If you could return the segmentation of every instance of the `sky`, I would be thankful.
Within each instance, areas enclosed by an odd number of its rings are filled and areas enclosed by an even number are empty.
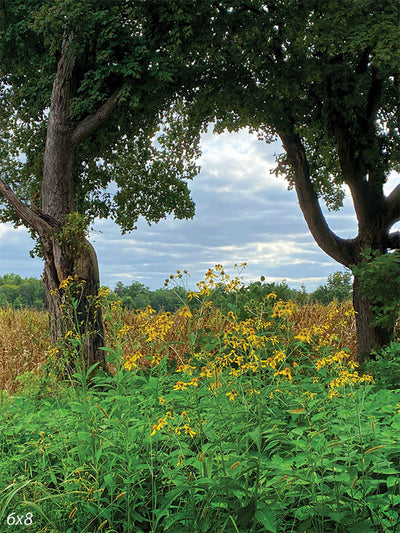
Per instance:
[[[270,172],[274,165],[274,155],[283,151],[279,143],[268,145],[246,131],[216,135],[209,131],[202,137],[201,173],[189,184],[196,207],[196,214],[193,220],[176,220],[171,216],[151,226],[141,219],[135,232],[122,236],[118,226],[107,220],[96,221],[90,234],[90,239],[98,253],[101,283],[112,288],[121,280],[126,286],[136,280],[153,290],[162,287],[166,278],[178,270],[187,270],[191,276],[183,280],[186,288],[194,288],[196,283],[202,279],[207,269],[221,263],[230,275],[237,275],[233,264],[247,263],[247,267],[240,273],[245,283],[265,277],[266,281],[286,281],[290,287],[299,288],[303,283],[309,292],[326,283],[328,275],[344,269],[316,245],[303,218],[295,192],[287,190],[287,184],[282,176],[278,178]],[[42,260],[30,258],[29,253],[34,244],[25,228],[14,229],[10,224],[0,224],[0,276],[13,271],[23,277],[40,277],[43,267]],[[338,212],[329,212],[323,206],[330,228],[343,238],[354,237],[358,230],[350,198],[346,197],[343,208]],[[400,180],[393,175],[387,185],[388,191]]]

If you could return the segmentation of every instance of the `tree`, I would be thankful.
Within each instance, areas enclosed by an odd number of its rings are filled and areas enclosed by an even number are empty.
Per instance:
[[[30,307],[39,310],[44,310],[44,288],[42,283],[39,279],[33,278],[27,278],[23,279],[18,275],[11,273],[0,276],[0,306],[10,306],[14,308],[23,307]]]
[[[350,301],[352,296],[351,272],[344,272],[338,271],[328,276],[327,283],[318,287],[310,296],[310,299],[319,301],[324,304],[327,304],[335,299],[339,302]]]
[[[385,254],[400,247],[400,232],[391,232],[391,228],[400,218],[400,184],[386,197],[383,187],[391,171],[399,171],[400,145],[400,59],[398,47],[399,39],[400,2],[396,0],[377,2],[373,0],[332,0],[326,3],[315,0],[249,0],[242,2],[233,0],[219,4],[221,30],[213,59],[216,82],[203,89],[198,101],[200,110],[208,102],[209,118],[217,119],[217,131],[225,128],[234,129],[249,126],[268,142],[279,137],[286,153],[278,158],[277,172],[285,174],[291,188],[295,188],[302,212],[315,241],[327,254],[346,267],[362,263],[364,250],[369,249]],[[356,316],[359,361],[375,346],[380,346],[388,342],[390,331],[371,325],[371,304],[359,287],[359,276],[354,275],[353,299]],[[321,208],[320,201],[324,201],[331,210],[341,208],[345,184],[350,191],[358,224],[358,234],[352,239],[341,238],[330,228]]]
[[[184,99],[190,97],[190,81],[194,74],[182,51],[186,45],[193,46],[195,32],[208,6],[207,2],[195,7],[190,4],[180,6],[172,0],[157,1],[153,0],[2,0],[0,10],[0,190],[6,202],[1,211],[1,220],[26,225],[39,242],[36,248],[43,258],[47,308],[50,312],[53,342],[66,334],[66,327],[62,307],[70,283],[78,284],[80,293],[75,302],[79,322],[84,325],[86,363],[104,362],[102,320],[99,306],[93,304],[100,284],[96,254],[87,237],[87,226],[97,217],[106,217],[116,220],[124,231],[133,230],[140,214],[149,222],[156,222],[170,212],[179,218],[193,217],[194,209],[186,181],[197,174],[198,134],[188,128]]]
[[[150,289],[141,283],[136,281],[132,282],[129,286],[124,286],[120,280],[116,285],[113,292],[118,298],[122,302],[123,306],[129,309],[135,309],[144,308],[151,304],[150,303],[151,296]]]

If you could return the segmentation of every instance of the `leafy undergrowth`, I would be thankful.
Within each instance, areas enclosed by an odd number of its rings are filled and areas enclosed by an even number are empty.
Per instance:
[[[394,342],[370,367],[372,374],[359,368],[342,341],[353,322],[351,307],[333,305],[324,309],[324,320],[295,321],[300,314],[309,315],[292,302],[280,302],[272,292],[260,306],[214,308],[209,299],[211,280],[221,282],[221,270],[215,269],[177,314],[155,314],[151,308],[126,316],[115,302],[109,310],[107,355],[112,373],[77,372],[58,393],[28,382],[19,396],[2,395],[0,409],[0,530],[72,533],[79,532],[225,532],[234,533],[295,532],[392,533],[400,530],[400,459],[398,437],[400,430],[400,382],[393,359],[400,354],[400,344]],[[72,329],[64,340],[78,356],[83,341]],[[236,289],[225,277],[226,291]]]

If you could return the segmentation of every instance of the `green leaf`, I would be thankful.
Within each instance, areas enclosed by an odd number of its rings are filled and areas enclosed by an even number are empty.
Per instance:
[[[351,533],[373,533],[376,531],[369,521],[362,521],[364,522],[360,522],[355,525],[351,526],[348,527],[348,532]]]
[[[90,442],[91,441],[91,437],[89,433],[85,431],[78,431],[77,434],[78,439],[86,442]]]
[[[252,440],[256,445],[259,450],[261,449],[261,439],[262,441],[260,426],[257,426],[254,430],[249,433],[249,435]]]
[[[255,513],[255,517],[258,522],[262,524],[266,531],[273,533],[277,533],[276,522],[276,514],[274,510],[263,502],[259,502],[257,509]]]
[[[386,480],[386,484],[388,488],[391,488],[397,485],[399,485],[399,477],[395,476],[388,476],[388,477]]]
[[[103,480],[104,486],[105,487],[113,487],[114,485],[114,477],[111,473],[104,475],[104,482]]]
[[[70,401],[69,406],[72,412],[78,413],[85,414],[88,412],[88,408],[86,404],[85,403],[77,402],[71,402]]]

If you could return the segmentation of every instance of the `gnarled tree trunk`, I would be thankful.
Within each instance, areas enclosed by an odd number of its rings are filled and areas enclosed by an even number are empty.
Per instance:
[[[71,99],[75,94],[78,83],[75,73],[75,64],[77,60],[66,40],[63,44],[63,53],[58,64],[57,75],[53,85],[51,104],[48,122],[46,143],[43,161],[43,175],[41,191],[41,212],[55,221],[60,229],[59,233],[46,234],[40,238],[44,256],[44,281],[46,288],[46,303],[50,316],[50,329],[53,342],[57,342],[71,331],[79,332],[82,342],[83,356],[87,368],[97,361],[104,366],[104,351],[99,349],[103,344],[104,333],[100,308],[95,305],[99,287],[99,274],[96,254],[92,246],[85,238],[83,232],[70,228],[67,240],[62,234],[69,221],[67,216],[75,211],[74,168],[77,143],[76,134],[76,126],[71,119]],[[66,299],[72,289],[76,291],[74,300],[67,303]]]
[[[56,259],[54,254],[45,254],[44,280],[46,289],[46,306],[49,312],[51,337],[54,343],[67,337],[71,331],[73,335],[78,335],[81,341],[80,352],[74,355],[83,357],[87,369],[95,363],[99,363],[102,368],[105,364],[104,352],[101,348],[104,342],[104,331],[101,308],[98,301],[98,293],[100,286],[99,273],[96,253],[90,242],[85,239],[80,245],[80,253],[72,259],[68,249],[64,249],[53,239],[53,250],[57,250]],[[62,279],[58,275],[60,269],[56,267],[60,259],[64,261],[64,266]],[[65,262],[69,262],[69,269],[65,269]],[[69,366],[74,366],[74,361],[68,361]]]
[[[69,331],[78,332],[82,342],[82,354],[87,368],[97,362],[104,366],[105,359],[103,349],[104,333],[101,309],[98,304],[99,274],[96,254],[92,245],[82,236],[71,244],[60,243],[61,224],[55,219],[38,208],[24,204],[0,178],[0,190],[8,201],[14,208],[19,217],[36,232],[41,242],[45,264],[43,277],[46,290],[46,303],[50,318],[50,327],[52,339],[54,343],[66,337]],[[70,293],[75,290],[74,302],[68,301]]]
[[[366,249],[379,250],[383,253],[387,252],[388,234],[388,229],[390,225],[390,211],[383,197],[377,194],[381,191],[373,191],[359,169],[355,169],[355,161],[347,161],[348,179],[359,224],[357,237],[353,239],[343,239],[337,236],[329,227],[320,207],[318,199],[311,180],[309,167],[304,146],[298,134],[293,130],[289,128],[280,134],[287,155],[287,159],[292,169],[294,176],[294,181],[300,207],[312,235],[320,248],[341,264],[349,268],[360,263],[363,259],[362,252]],[[357,359],[360,363],[371,356],[371,351],[387,344],[390,338],[390,333],[377,326],[372,326],[373,316],[370,303],[365,295],[361,292],[357,275],[353,283],[353,304],[356,315],[357,349]]]
[[[79,62],[84,62],[84,57],[78,57],[72,45],[73,36],[64,40],[53,86],[48,121],[46,143],[43,158],[43,174],[41,188],[41,206],[37,207],[33,203],[29,206],[22,202],[0,178],[0,189],[19,217],[37,234],[42,246],[44,262],[44,273],[43,277],[46,289],[46,303],[50,316],[50,329],[53,342],[59,341],[75,328],[82,340],[83,357],[87,368],[97,362],[104,366],[105,359],[103,350],[104,332],[100,307],[96,305],[99,287],[99,272],[96,254],[93,247],[87,240],[82,230],[75,232],[70,228],[68,239],[64,235],[70,221],[68,216],[76,211],[75,200],[77,186],[74,175],[76,160],[76,150],[80,143],[100,126],[108,117],[117,103],[118,89],[93,113],[78,121],[71,119],[71,101],[77,96],[80,80]],[[78,287],[73,303],[65,301],[69,294],[68,285]],[[72,303],[73,316],[65,310],[71,308]]]
[[[374,317],[371,309],[371,305],[369,301],[362,293],[360,289],[358,277],[354,275],[353,288],[353,306],[356,314],[355,314],[357,338],[357,359],[360,363],[369,358],[374,350],[379,348],[388,344],[390,340],[390,332],[383,329],[377,326],[372,326],[371,323]]]

